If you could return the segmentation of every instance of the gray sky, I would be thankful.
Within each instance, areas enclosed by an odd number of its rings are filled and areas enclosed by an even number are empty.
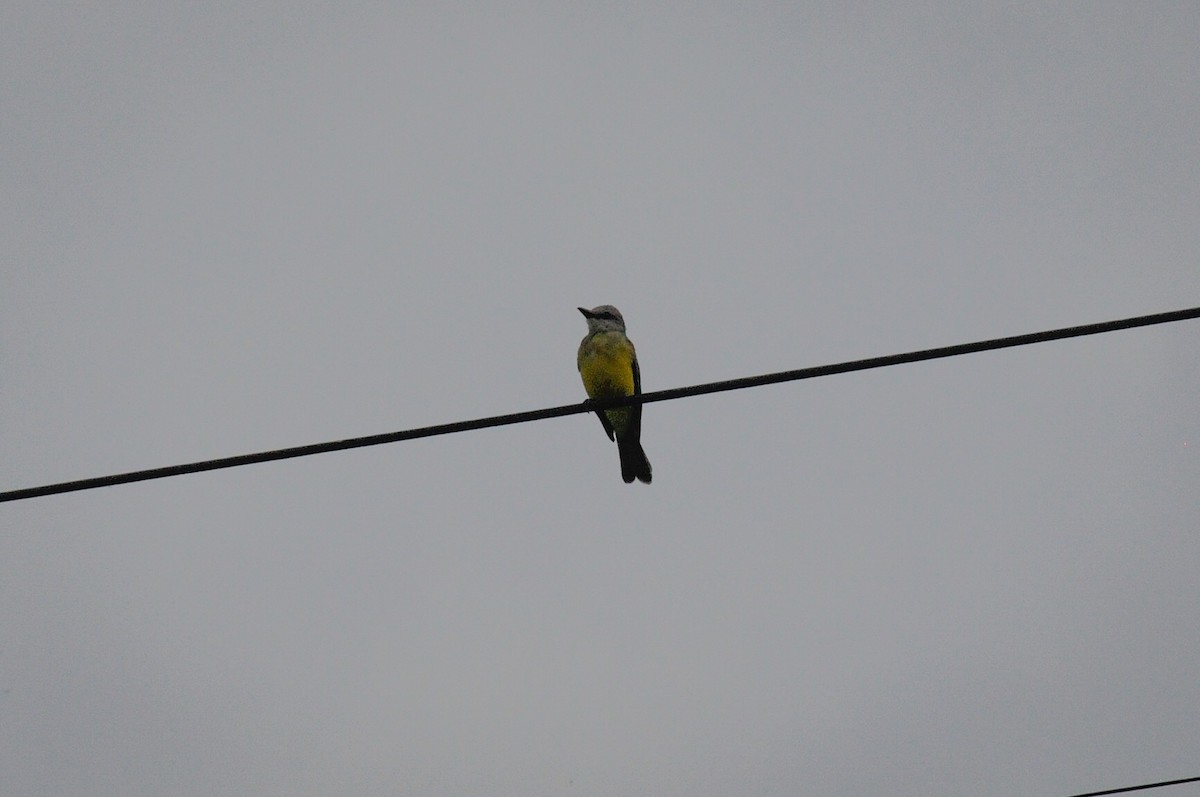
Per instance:
[[[1194,3],[661,5],[264,3],[18,2],[0,8],[2,289],[0,293],[0,490],[562,404],[583,398],[573,356],[586,327],[575,306],[614,303],[624,312],[650,390],[1200,305],[1200,7]],[[593,417],[568,418],[2,505],[0,509],[0,792],[6,795],[1058,795],[1199,774],[1200,326],[1193,322],[654,405],[645,410],[643,444],[656,470],[652,487],[621,483],[616,452]]]

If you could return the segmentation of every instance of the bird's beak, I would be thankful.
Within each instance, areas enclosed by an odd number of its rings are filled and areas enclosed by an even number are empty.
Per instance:
[[[588,310],[582,307],[577,308],[585,318],[589,318],[589,319],[594,317],[592,313]]]

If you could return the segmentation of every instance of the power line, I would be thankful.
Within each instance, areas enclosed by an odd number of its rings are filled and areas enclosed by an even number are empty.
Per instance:
[[[1090,792],[1082,794],[1073,795],[1070,797],[1100,797],[1103,795],[1109,795],[1134,791],[1151,789],[1200,781],[1200,777],[1192,777],[1182,779],[1166,781],[1099,791]]]
[[[929,360],[1199,318],[1200,307],[1187,309],[916,351],[665,390],[598,402],[593,401],[380,434],[143,470],[2,492],[0,502],[5,502],[279,460],[545,419],[609,408],[649,403]]]

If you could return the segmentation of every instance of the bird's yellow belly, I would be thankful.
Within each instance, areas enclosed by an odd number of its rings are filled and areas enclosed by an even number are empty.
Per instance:
[[[589,343],[581,348],[578,359],[578,366],[586,392],[592,398],[624,396],[632,395],[635,390],[632,364],[633,354],[628,342],[604,340],[604,336],[595,336]]]

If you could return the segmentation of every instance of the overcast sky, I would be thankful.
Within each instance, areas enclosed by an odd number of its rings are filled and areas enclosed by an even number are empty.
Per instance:
[[[575,307],[612,303],[624,311],[647,391],[1200,305],[1200,7],[1197,3],[597,4],[15,2],[0,7],[0,491],[582,401],[574,356],[586,326]],[[599,422],[585,415],[0,505],[0,793],[7,795],[498,795],[1034,795],[1048,797],[1200,774],[1200,321],[1188,322],[647,406],[642,431],[655,483],[627,486]]]

